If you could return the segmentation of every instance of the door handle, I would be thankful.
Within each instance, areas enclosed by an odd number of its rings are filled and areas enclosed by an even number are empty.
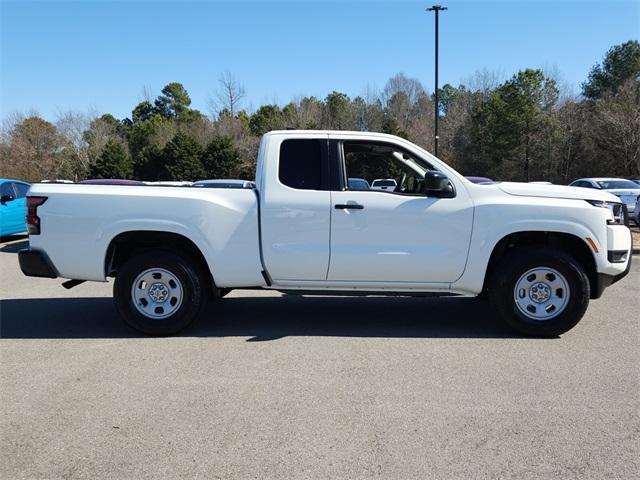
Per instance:
[[[335,205],[335,209],[364,209],[364,205],[354,203],[350,204],[337,204]]]

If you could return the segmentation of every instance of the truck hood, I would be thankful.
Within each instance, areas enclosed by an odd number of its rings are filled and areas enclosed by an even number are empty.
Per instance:
[[[496,185],[499,189],[508,194],[518,196],[569,199],[607,201],[619,203],[619,198],[607,192],[586,188],[555,185],[545,185],[526,183],[506,182],[502,182]]]

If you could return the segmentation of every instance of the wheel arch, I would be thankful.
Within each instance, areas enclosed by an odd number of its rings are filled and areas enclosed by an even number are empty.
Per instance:
[[[113,237],[107,246],[104,262],[104,272],[106,277],[115,277],[119,268],[135,253],[153,248],[160,248],[186,254],[196,262],[209,275],[211,286],[215,289],[215,282],[213,272],[202,251],[195,242],[183,235],[175,232],[148,230],[133,230],[120,233]]]
[[[497,266],[504,257],[515,248],[528,247],[547,247],[556,249],[570,256],[580,263],[588,277],[591,291],[591,298],[596,298],[598,280],[597,276],[596,259],[586,242],[576,235],[570,233],[549,231],[520,231],[507,234],[496,243],[491,253],[484,277],[482,295],[486,295],[489,282]]]

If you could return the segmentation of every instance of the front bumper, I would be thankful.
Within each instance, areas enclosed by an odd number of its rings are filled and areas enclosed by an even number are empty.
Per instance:
[[[632,259],[632,255],[630,255],[628,263],[626,269],[621,273],[617,275],[611,275],[599,273],[596,280],[595,291],[592,292],[591,297],[593,299],[601,298],[600,297],[606,288],[617,282],[626,276],[629,272],[631,267]]]
[[[627,247],[621,250],[608,250],[607,260],[611,263],[611,260],[615,257],[615,253],[624,252],[628,252],[627,256],[628,258],[626,267],[622,272],[613,274],[605,273],[598,273],[596,277],[595,287],[591,293],[591,298],[596,299],[600,297],[605,289],[625,277],[630,272],[633,255],[633,238],[629,229],[629,242],[628,246],[625,244],[620,245],[620,234],[614,235],[612,229],[609,227],[609,241],[614,245],[614,237],[618,237],[618,245]]]
[[[19,264],[23,274],[27,276],[47,278],[57,278],[58,276],[57,272],[51,261],[45,252],[40,250],[33,250],[30,248],[19,250],[18,254]]]

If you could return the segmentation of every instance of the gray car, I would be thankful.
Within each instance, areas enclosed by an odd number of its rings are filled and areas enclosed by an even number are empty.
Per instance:
[[[619,178],[583,178],[574,181],[568,185],[571,186],[603,190],[619,197],[622,203],[626,204],[630,216],[636,218],[635,214],[637,197],[640,195],[640,186],[632,181]]]

